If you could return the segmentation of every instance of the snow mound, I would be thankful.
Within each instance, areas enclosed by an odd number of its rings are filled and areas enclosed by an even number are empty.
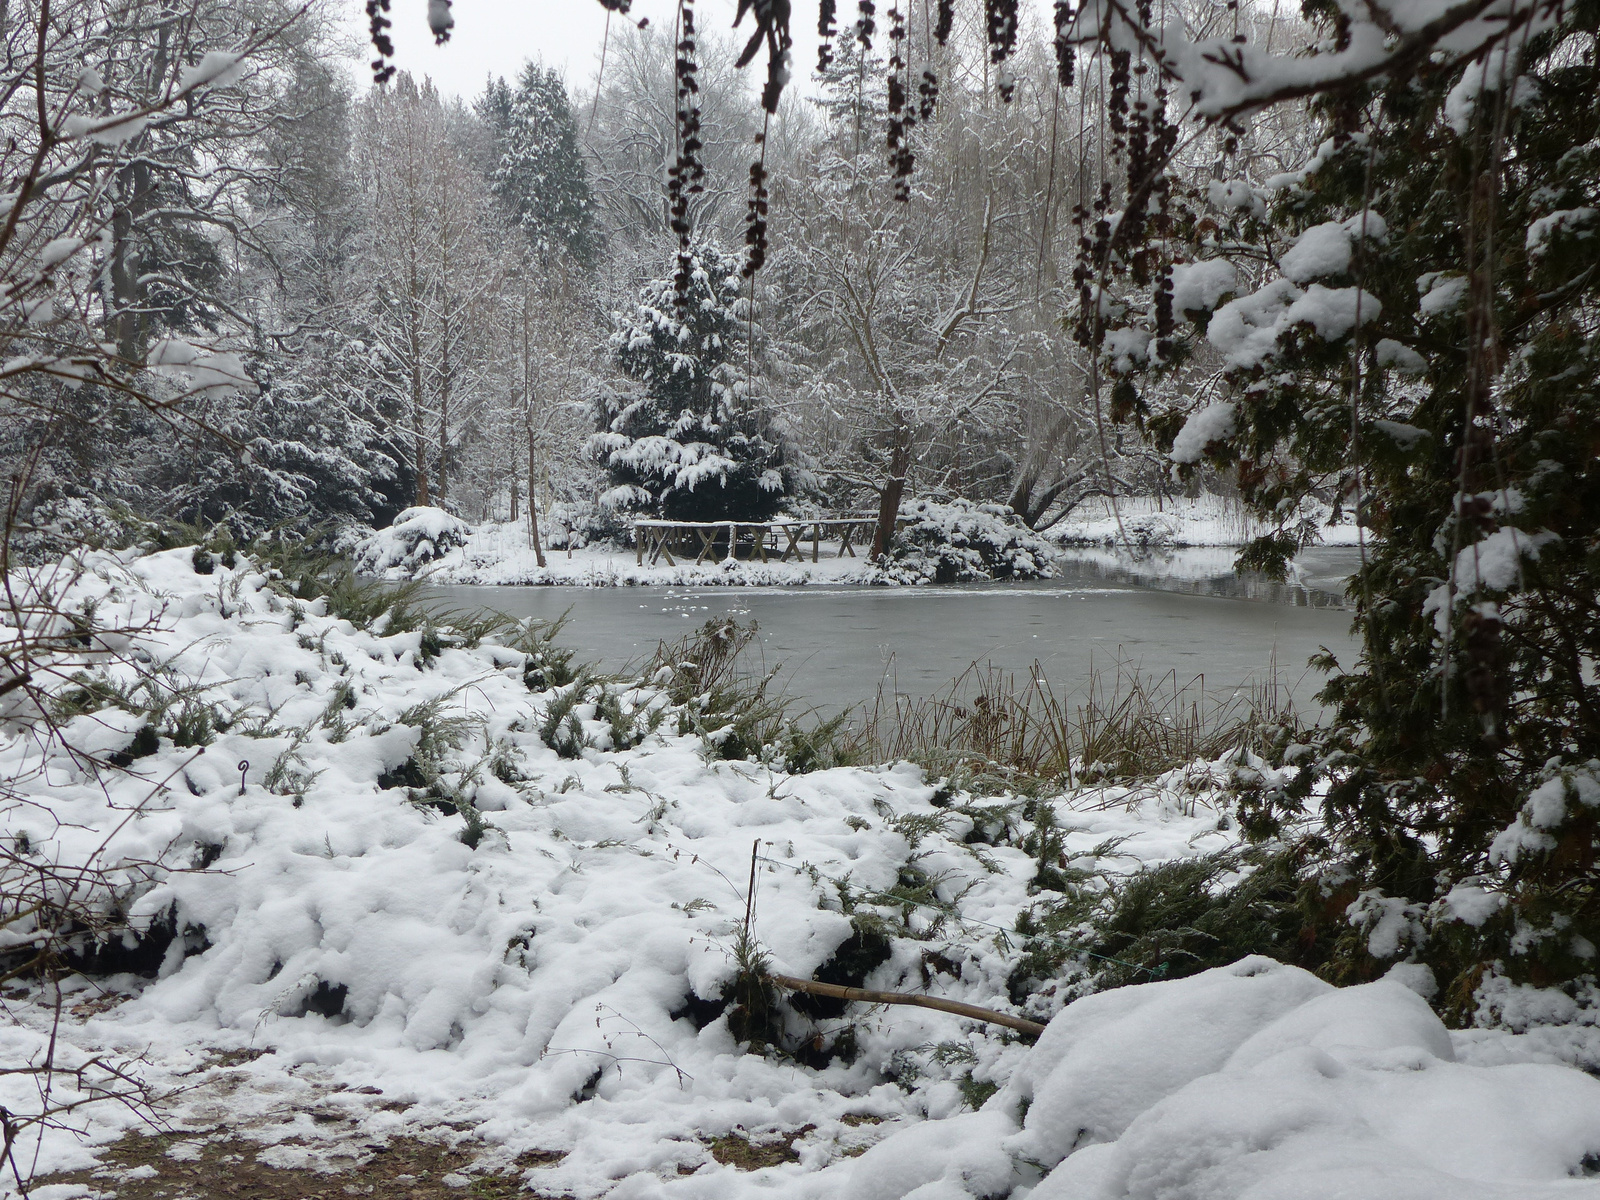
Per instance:
[[[1016,1012],[1008,985],[1024,950],[1004,935],[1036,901],[1036,860],[1017,845],[969,845],[978,818],[906,765],[790,773],[781,760],[718,758],[718,729],[687,726],[659,688],[579,679],[552,689],[530,672],[530,651],[380,618],[360,626],[241,555],[198,574],[191,548],[146,555],[89,553],[61,575],[65,608],[94,614],[102,643],[62,652],[62,745],[41,741],[19,716],[0,724],[0,765],[20,790],[0,814],[0,833],[44,865],[105,865],[117,887],[99,901],[125,917],[146,977],[115,976],[127,1002],[68,1021],[57,1052],[68,1065],[132,1049],[152,1084],[183,1096],[208,1050],[256,1050],[250,1075],[269,1100],[314,1078],[401,1129],[451,1121],[514,1153],[565,1154],[526,1180],[543,1195],[700,1200],[962,1200],[1033,1194],[1040,1200],[1600,1197],[1600,1182],[1580,1178],[1600,1157],[1600,1082],[1570,1067],[1525,1059],[1553,1046],[1448,1034],[1418,993],[1432,982],[1415,966],[1368,985],[1338,990],[1304,971],[1256,957],[1190,977],[1091,994],[1057,1012],[1035,1047],[945,1012],[856,1008],[845,1022],[783,1006],[772,1040],[792,1055],[747,1053],[728,992],[755,851],[755,929],[777,972],[814,975],[870,920],[890,934],[860,983]],[[1114,790],[1046,799],[1066,858],[1114,871],[1227,848],[1224,813],[1193,794],[1132,809]],[[40,1164],[69,1167],[140,1120],[119,1106],[85,1106],[86,1137],[46,1129]],[[713,1156],[717,1139],[790,1137],[796,1159],[745,1173]],[[7,1000],[16,1027],[0,1039],[13,1060],[38,1056],[51,1007]],[[26,1112],[32,1079],[0,1078],[0,1105]],[[928,879],[936,907],[889,894],[909,877]],[[92,771],[85,755],[125,756],[127,770]],[[975,1083],[999,1088],[978,1112],[964,1112]],[[216,1124],[198,1100],[186,1119]],[[30,937],[27,915],[7,935]]]
[[[1410,983],[1424,973],[1415,967],[1369,984],[1338,989],[1302,970],[1256,956],[1185,979],[1127,987],[1077,1000],[1055,1018],[1009,1082],[974,1118],[945,1122],[943,1139],[926,1125],[886,1139],[855,1168],[867,1185],[846,1193],[883,1200],[909,1195],[944,1200],[1000,1194],[1026,1182],[1030,1169],[1047,1171],[1029,1200],[1334,1200],[1341,1197],[1441,1200],[1600,1196],[1600,1182],[1582,1183],[1600,1149],[1600,1082],[1566,1066],[1527,1063],[1481,1066],[1456,1063],[1450,1035]],[[996,1189],[984,1150],[995,1139],[1015,1163],[1012,1180]],[[905,1188],[877,1186],[891,1160],[901,1162]]]
[[[943,503],[920,499],[902,507],[901,518],[909,522],[896,532],[887,564],[879,568],[880,581],[891,583],[952,583],[999,579],[1045,578],[1054,573],[1050,546],[1027,529],[1009,508],[958,499]]]
[[[1034,903],[1035,859],[1017,847],[968,845],[975,817],[935,804],[935,789],[910,765],[789,773],[782,760],[720,758],[717,723],[686,727],[661,689],[606,680],[547,688],[518,644],[471,643],[436,627],[404,628],[389,613],[361,626],[242,555],[198,573],[189,547],[146,555],[93,553],[61,575],[68,610],[92,612],[119,655],[91,646],[63,655],[64,746],[40,742],[18,721],[0,723],[0,766],[24,791],[0,811],[0,832],[46,863],[107,865],[118,891],[99,898],[133,927],[124,947],[154,979],[117,976],[129,1000],[66,1031],[75,1048],[138,1047],[156,1084],[178,1087],[207,1047],[267,1051],[251,1070],[268,1089],[315,1071],[328,1086],[409,1105],[407,1123],[464,1122],[492,1143],[567,1152],[560,1165],[541,1168],[541,1189],[588,1200],[617,1189],[745,1196],[816,1177],[868,1134],[842,1118],[865,1113],[903,1123],[962,1109],[959,1069],[933,1058],[933,1046],[958,1047],[965,1070],[1002,1083],[1025,1049],[993,1028],[923,1009],[868,1010],[816,1021],[785,1005],[781,1045],[814,1049],[850,1027],[855,1052],[796,1059],[748,1053],[735,1035],[727,992],[754,844],[759,844],[756,929],[776,971],[810,976],[870,917],[893,936],[862,982],[1016,1012],[1006,984],[1023,951],[1012,940],[956,931],[1011,928]],[[1051,801],[1066,854],[1095,861],[1115,844],[1117,869],[1227,848],[1221,813],[1203,802],[1078,812],[1071,794]],[[811,1125],[796,1162],[746,1176],[712,1158],[706,1143],[727,1136],[792,1134]],[[989,1148],[953,1158],[939,1171],[978,1181],[1010,1175],[1010,1158]],[[96,1144],[139,1120],[114,1105],[83,1110]],[[941,908],[923,910],[888,895],[911,872],[925,873]],[[82,1165],[82,1146],[65,1131],[49,1131],[41,1163]],[[0,1079],[0,1105],[26,1112],[30,1078]],[[87,755],[127,757],[126,770],[90,770]]]
[[[428,506],[415,506],[403,510],[390,526],[359,542],[355,548],[354,559],[356,569],[365,574],[397,578],[410,578],[421,568],[466,545],[472,533],[471,526],[442,509]]]

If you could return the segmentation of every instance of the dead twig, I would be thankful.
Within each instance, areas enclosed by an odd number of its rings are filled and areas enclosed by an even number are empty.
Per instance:
[[[1044,1033],[1044,1024],[964,1003],[920,994],[887,992],[831,984],[773,973],[769,977],[773,983],[790,990],[845,1000],[874,1004],[902,1004],[947,1012],[985,1022],[1000,1025],[1034,1037]]]

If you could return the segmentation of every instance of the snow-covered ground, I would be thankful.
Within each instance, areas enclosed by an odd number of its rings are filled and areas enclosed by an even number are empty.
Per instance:
[[[465,545],[451,549],[420,568],[392,567],[385,572],[390,578],[417,578],[433,583],[489,585],[662,586],[775,586],[814,583],[872,583],[874,576],[861,546],[854,546],[855,555],[840,555],[838,542],[822,544],[816,564],[811,563],[809,541],[802,561],[778,562],[779,554],[769,552],[769,562],[738,560],[695,562],[694,557],[675,554],[671,566],[663,556],[656,564],[638,562],[636,551],[603,544],[571,550],[546,549],[546,567],[540,568],[529,540],[526,521],[471,526]]]
[[[1570,1023],[1554,1035],[1446,1031],[1424,1002],[1426,970],[1401,967],[1386,981],[1343,990],[1265,958],[1076,1000],[1047,987],[1025,1009],[1051,1024],[1037,1044],[957,1016],[900,1006],[816,1019],[783,1010],[785,1053],[746,1053],[719,998],[732,979],[755,861],[752,931],[776,972],[811,976],[860,930],[888,933],[887,953],[864,981],[1015,1012],[1006,982],[1019,959],[1017,915],[1050,897],[1030,890],[1037,863],[996,831],[1022,817],[1010,798],[943,794],[908,764],[789,774],[776,762],[719,758],[720,728],[683,733],[665,694],[647,684],[596,690],[557,722],[567,689],[542,689],[521,650],[365,628],[286,595],[247,559],[199,575],[187,549],[139,557],[96,555],[64,598],[110,630],[79,664],[147,706],[167,701],[152,747],[142,717],[84,687],[59,745],[40,744],[13,692],[0,734],[0,768],[22,788],[0,815],[11,842],[42,862],[103,865],[123,883],[117,900],[138,924],[174,912],[177,931],[153,981],[125,975],[72,985],[60,1054],[69,1065],[92,1053],[137,1056],[174,1129],[245,1129],[278,1164],[360,1165],[373,1139],[447,1123],[508,1156],[544,1150],[524,1180],[544,1196],[902,1200],[1158,1198],[1600,1196],[1600,1183],[1581,1180],[1600,1160],[1600,1082],[1558,1060],[1594,1055],[1593,1028]],[[1061,865],[1114,872],[1228,847],[1234,834],[1215,768],[1202,765],[1132,791],[1081,791],[1045,801],[1067,834]],[[83,1166],[139,1116],[103,1102],[19,1152],[42,1171]],[[45,1052],[50,1014],[37,989],[6,996],[3,1059],[18,1064]],[[708,1147],[727,1136],[794,1139],[795,1160],[749,1172],[716,1160]],[[28,1076],[0,1076],[0,1103],[19,1113],[38,1103]],[[138,751],[128,771],[91,770],[83,755]],[[314,1103],[335,1103],[339,1125],[309,1115]],[[89,1195],[80,1185],[55,1185],[45,1200]]]
[[[780,562],[775,551],[768,562],[738,560],[694,562],[693,556],[640,564],[635,551],[600,544],[572,550],[545,549],[546,566],[540,567],[531,545],[526,520],[470,526],[436,509],[413,509],[403,513],[392,529],[383,530],[357,547],[355,558],[360,570],[391,579],[421,579],[435,584],[612,586],[635,585],[694,587],[907,582],[906,572],[881,573],[866,562],[863,546],[854,546],[855,556],[841,554],[839,542],[824,542],[813,564],[809,540],[799,561]],[[1117,553],[1122,547],[1237,547],[1266,531],[1234,502],[1207,493],[1197,498],[1172,500],[1158,506],[1154,499],[1130,498],[1119,501],[1116,509],[1095,499],[1045,535],[1050,542],[1073,548],[1104,546]],[[1354,524],[1326,525],[1326,512],[1311,515],[1321,544],[1340,547],[1358,544]],[[1219,558],[1219,573],[1231,573],[1233,557]]]
[[[1073,545],[1209,547],[1238,547],[1271,530],[1248,514],[1238,501],[1208,493],[1192,498],[1182,497],[1158,502],[1154,497],[1125,497],[1115,503],[1093,497],[1049,532],[1047,536],[1059,543]],[[1358,545],[1358,529],[1348,518],[1340,524],[1329,526],[1327,509],[1305,514],[1315,525],[1319,545],[1350,546]]]

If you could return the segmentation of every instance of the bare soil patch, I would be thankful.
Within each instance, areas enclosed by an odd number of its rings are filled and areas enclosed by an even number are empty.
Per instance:
[[[400,1136],[362,1146],[364,1160],[332,1173],[305,1167],[271,1165],[261,1157],[273,1148],[225,1135],[130,1134],[103,1152],[101,1165],[91,1170],[40,1178],[36,1183],[81,1183],[103,1194],[113,1192],[118,1200],[344,1200],[352,1196],[371,1196],[397,1200],[505,1200],[527,1193],[521,1179],[522,1169],[558,1162],[560,1155],[536,1151],[519,1158],[512,1173],[475,1173],[476,1146],[452,1146],[425,1138]]]

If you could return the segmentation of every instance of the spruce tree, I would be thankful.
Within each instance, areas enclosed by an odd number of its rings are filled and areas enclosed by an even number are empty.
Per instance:
[[[543,259],[563,250],[583,266],[593,266],[602,243],[594,222],[593,203],[586,168],[579,147],[577,126],[563,81],[554,70],[528,61],[513,88],[503,79],[492,80],[474,107],[494,136],[496,158],[489,175],[492,189]]]
[[[604,500],[611,508],[640,511],[676,520],[767,520],[801,484],[803,473],[793,446],[753,398],[749,386],[760,361],[749,346],[750,327],[741,295],[740,259],[712,243],[702,241],[690,247],[688,293],[680,308],[673,275],[645,284],[633,309],[618,315],[610,344],[614,362],[624,379],[623,386],[602,393],[597,405],[598,432],[590,441],[590,450],[612,485]]]

